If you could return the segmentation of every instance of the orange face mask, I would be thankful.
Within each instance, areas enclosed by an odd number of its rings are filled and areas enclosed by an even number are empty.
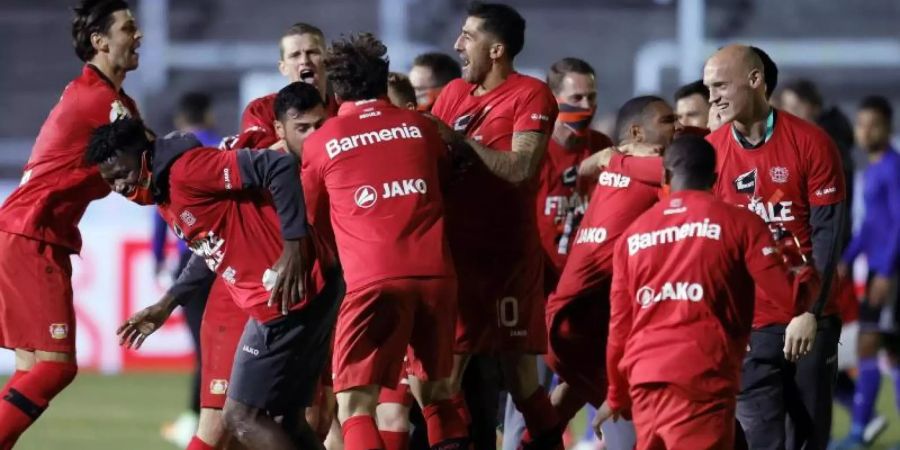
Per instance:
[[[574,132],[578,136],[585,136],[588,132],[588,128],[594,116],[596,108],[585,108],[567,103],[557,98],[559,109],[558,120]]]
[[[439,95],[441,91],[441,88],[428,88],[424,94],[426,100],[422,101],[420,96],[417,96],[418,105],[417,106],[417,110],[427,112],[431,110]]]
[[[125,198],[139,205],[150,205],[155,203],[153,199],[151,188],[152,171],[150,170],[148,160],[148,152],[143,152],[141,159],[141,168],[137,186],[131,194]]]

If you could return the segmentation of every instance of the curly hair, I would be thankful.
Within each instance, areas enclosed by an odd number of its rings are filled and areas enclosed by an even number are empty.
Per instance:
[[[72,35],[74,50],[79,59],[84,62],[90,61],[97,53],[92,44],[91,37],[94,33],[108,34],[114,21],[113,14],[117,11],[130,9],[128,3],[123,0],[83,0],[79,6],[73,9],[74,15],[72,22]]]
[[[116,156],[117,152],[139,154],[150,147],[150,142],[147,137],[143,123],[137,119],[125,117],[108,124],[100,126],[92,133],[86,152],[84,160],[90,166],[98,165]]]
[[[389,60],[386,46],[370,33],[359,33],[334,41],[329,49],[325,58],[325,67],[328,75],[328,79],[335,93],[341,100],[352,101],[383,97],[387,92],[387,86],[389,66]]]

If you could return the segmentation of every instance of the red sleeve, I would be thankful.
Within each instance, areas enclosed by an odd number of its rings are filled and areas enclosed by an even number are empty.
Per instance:
[[[222,151],[212,148],[198,148],[187,152],[176,160],[170,169],[169,184],[172,188],[180,188],[184,193],[199,197],[207,197],[212,194],[224,192],[241,190],[243,184],[237,159],[237,152],[231,151]]]
[[[621,173],[635,180],[657,187],[663,184],[664,173],[662,157],[638,157],[625,155],[615,151],[609,162],[608,169]]]
[[[275,130],[272,130],[273,124],[268,120],[273,113],[266,114],[264,110],[264,103],[258,100],[254,100],[247,106],[242,115],[241,120],[240,131],[242,132],[254,127],[262,128],[266,133],[273,134]]]
[[[835,204],[845,199],[845,183],[840,156],[837,148],[832,139],[822,131],[817,129],[809,138],[806,144],[805,158],[808,165],[807,193],[811,206],[821,206]]]
[[[610,321],[607,345],[606,364],[608,383],[607,401],[611,409],[618,410],[630,408],[629,385],[626,376],[618,367],[624,355],[625,345],[631,331],[633,318],[632,303],[633,295],[629,294],[628,286],[629,276],[627,264],[627,256],[626,239],[622,238],[616,245],[613,262],[613,275],[610,296]]]
[[[767,311],[767,315],[786,318],[793,316],[794,294],[796,288],[793,284],[787,268],[769,230],[762,220],[754,214],[744,214],[744,210],[737,210],[741,214],[734,223],[744,229],[743,242],[745,264],[749,273],[753,279],[757,292],[764,292],[766,295],[757,295],[755,309]],[[760,300],[772,302],[772,304],[760,305]]]
[[[450,98],[455,97],[456,85],[464,82],[460,80],[453,80],[442,89],[431,109],[431,114],[448,124],[446,125],[453,126],[449,122],[448,111]]]
[[[318,140],[307,140],[304,144],[304,156],[301,168],[301,178],[307,209],[307,221],[316,229],[324,227],[326,223],[330,223],[330,209],[329,200],[323,177],[321,165],[313,155],[317,153],[324,154],[324,149],[318,148]]]
[[[536,131],[550,135],[558,113],[558,105],[549,88],[544,85],[540,85],[539,87],[532,89],[520,100],[516,106],[513,128],[513,132],[519,132]]]

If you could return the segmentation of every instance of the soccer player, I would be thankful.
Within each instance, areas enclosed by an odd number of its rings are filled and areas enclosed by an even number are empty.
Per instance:
[[[96,127],[125,116],[140,116],[135,103],[121,88],[127,72],[138,68],[141,33],[127,3],[119,0],[84,0],[74,11],[72,33],[76,56],[85,63],[79,76],[68,84],[41,129],[19,185],[0,208],[0,347],[16,351],[16,371],[0,391],[0,448],[11,448],[22,433],[40,416],[54,397],[71,383],[77,372],[75,353],[76,320],[73,305],[70,255],[80,253],[82,242],[77,225],[90,202],[108,195],[109,190],[96,169],[83,164],[83,155],[91,133]]]
[[[317,259],[327,281],[319,295],[306,295],[311,257],[297,163],[295,156],[275,151],[223,151],[202,146],[190,135],[175,135],[151,142],[141,136],[139,123],[125,119],[97,129],[85,159],[98,166],[104,178],[121,195],[144,191],[152,203],[156,203],[178,236],[188,241],[195,254],[178,283],[183,286],[215,275],[222,278],[234,301],[251,317],[238,344],[223,414],[228,429],[244,445],[251,448],[321,448],[321,443],[304,422],[302,408],[309,404],[324,362],[337,308],[334,291],[342,291],[341,277],[335,263],[320,246],[316,246]],[[120,327],[119,333],[124,344],[138,348],[150,333],[155,331],[177,305],[178,295],[166,295],[146,313]],[[324,108],[316,90],[308,87],[305,105],[318,116],[317,125],[324,121]],[[291,132],[309,133],[297,125]]]
[[[883,347],[889,357],[898,409],[900,406],[900,380],[900,315],[896,309],[900,304],[898,300],[897,278],[900,267],[900,156],[890,144],[893,110],[885,97],[867,97],[861,102],[856,118],[856,137],[860,147],[866,154],[870,163],[864,174],[863,194],[865,213],[862,224],[844,254],[840,271],[847,274],[858,255],[865,255],[869,270],[865,300],[860,307],[860,332],[857,343],[858,369],[851,419],[851,428],[847,437],[836,446],[837,450],[866,449],[877,436],[865,436],[867,426],[873,418],[874,409],[881,382],[881,373],[878,361],[878,353]]]
[[[279,43],[280,58],[278,64],[279,71],[290,82],[302,81],[315,86],[326,103],[326,111],[329,117],[334,116],[337,111],[337,104],[329,91],[323,61],[326,44],[324,33],[319,28],[303,22],[292,25],[284,34]],[[243,132],[255,127],[267,133],[271,136],[275,136],[274,124],[276,119],[274,115],[274,104],[277,93],[273,93],[253,100],[247,105],[242,115],[240,129]]]
[[[419,55],[414,60],[409,73],[409,79],[415,91],[418,107],[421,111],[430,112],[441,91],[449,82],[462,76],[460,65],[452,56],[443,53],[431,52]]]
[[[346,450],[385,449],[387,443],[379,434],[373,417],[380,387],[396,387],[406,354],[408,358],[411,388],[426,416],[430,448],[463,449],[466,443],[466,428],[461,416],[450,400],[449,378],[451,373],[456,281],[445,233],[439,167],[447,151],[433,122],[417,112],[397,108],[382,98],[387,94],[388,64],[385,46],[370,34],[359,34],[333,43],[325,60],[329,80],[342,104],[339,113],[306,141],[303,152],[302,176],[315,227],[330,222],[334,230],[339,257],[346,270],[348,293],[341,305],[336,331],[333,362],[334,384]]]
[[[599,413],[594,428],[609,418],[633,417],[638,436],[636,449],[695,449],[726,450],[734,448],[735,396],[739,389],[741,363],[747,348],[753,315],[754,291],[767,292],[789,315],[795,290],[798,296],[805,291],[794,286],[768,228],[753,213],[715,198],[711,193],[716,177],[716,153],[710,144],[697,135],[677,138],[665,152],[664,164],[671,195],[634,220],[616,244],[610,303],[610,328],[606,359],[609,384],[606,403]],[[788,343],[785,353],[794,358],[799,350]],[[798,282],[812,271],[808,267],[798,275]]]
[[[561,442],[560,424],[538,379],[534,359],[525,355],[544,353],[546,344],[544,317],[543,254],[534,212],[538,174],[558,110],[553,94],[543,82],[516,72],[512,63],[524,44],[525,21],[517,11],[506,5],[475,2],[470,5],[465,23],[455,45],[463,64],[463,78],[452,81],[444,89],[432,109],[444,139],[453,149],[454,164],[462,173],[450,184],[447,196],[448,233],[459,278],[459,313],[454,370],[454,388],[458,391],[470,354],[499,356],[504,379],[517,407],[523,414],[529,435],[549,447]],[[472,424],[485,426],[487,433],[471,432],[477,448],[492,446],[497,405],[489,391],[479,399],[483,407],[473,409]],[[460,392],[454,401],[464,410],[465,402]],[[488,382],[479,383],[487,388]]]
[[[703,84],[702,80],[698,80],[683,86],[677,90],[674,97],[675,101],[675,108],[679,123],[684,126],[691,126],[701,128],[708,128],[709,108],[709,90]]]
[[[840,323],[830,287],[839,250],[844,194],[844,182],[839,155],[831,139],[817,126],[768,105],[767,90],[771,85],[764,76],[765,67],[757,52],[747,46],[733,45],[719,50],[707,62],[704,69],[704,83],[710,90],[710,104],[726,124],[706,137],[716,150],[718,177],[713,193],[722,200],[748,208],[764,219],[778,235],[795,237],[805,258],[813,262],[822,279],[823,291],[813,303],[796,303],[793,320],[783,315],[781,309],[774,307],[776,301],[765,291],[758,292],[750,349],[744,368],[738,415],[751,448],[803,448],[824,449],[830,433],[832,397]],[[784,342],[783,329],[788,324],[806,339],[814,339],[815,343],[809,355],[794,363],[785,361],[781,355]],[[787,405],[803,405],[794,411]],[[790,423],[785,427],[786,413]]]
[[[609,320],[609,291],[613,272],[612,261],[613,249],[621,233],[640,215],[656,203],[659,197],[659,186],[634,180],[618,171],[621,158],[613,157],[610,164],[598,179],[598,183],[577,233],[573,238],[572,251],[557,288],[549,298],[547,306],[548,352],[545,358],[551,369],[560,376],[561,383],[553,390],[551,400],[561,420],[567,423],[587,402],[599,409],[606,396],[604,351]],[[651,149],[635,156],[648,156],[658,153],[651,150],[664,148],[671,142],[679,125],[671,107],[660,97],[644,96],[631,99],[620,108],[617,117],[617,139],[621,148]],[[633,439],[621,448],[631,449],[634,443]]]

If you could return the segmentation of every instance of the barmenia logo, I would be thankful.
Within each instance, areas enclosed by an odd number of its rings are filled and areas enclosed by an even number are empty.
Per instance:
[[[408,126],[405,122],[401,126],[381,129],[340,138],[333,138],[326,142],[326,150],[330,159],[333,159],[341,153],[350,151],[362,146],[402,139],[422,139],[421,131],[416,125]]]

